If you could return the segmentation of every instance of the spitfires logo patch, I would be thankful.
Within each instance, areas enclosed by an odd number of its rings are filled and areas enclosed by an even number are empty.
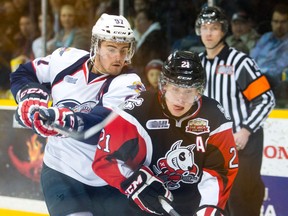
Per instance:
[[[199,181],[199,167],[195,163],[194,158],[194,154],[193,150],[196,146],[196,144],[191,144],[187,146],[181,146],[182,140],[178,140],[171,146],[170,150],[166,153],[165,157],[160,158],[157,162],[157,166],[153,164],[153,169],[157,176],[162,179],[169,190],[174,190],[180,188],[180,181],[187,184],[191,184],[195,183]]]
[[[220,74],[233,75],[234,73],[234,69],[233,65],[218,65],[216,71],[216,73]]]
[[[198,118],[188,121],[188,123],[185,131],[189,133],[195,134],[197,135],[205,133],[209,133],[210,132],[210,128],[208,120],[200,118]]]
[[[139,81],[135,82],[134,81],[133,85],[127,86],[129,88],[136,91],[138,93],[139,93],[146,90],[144,84]]]

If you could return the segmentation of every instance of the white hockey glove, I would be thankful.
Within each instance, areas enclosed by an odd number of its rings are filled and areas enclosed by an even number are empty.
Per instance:
[[[15,118],[19,124],[25,127],[31,128],[32,126],[32,121],[34,113],[41,108],[43,108],[48,107],[49,95],[48,90],[43,86],[37,83],[32,83],[34,84],[29,84],[22,88],[17,96],[18,107],[17,107],[15,115]]]
[[[224,216],[226,215],[224,211],[225,210],[223,210],[216,206],[210,205],[204,205],[198,208],[196,213],[192,216]]]
[[[156,177],[148,167],[144,166],[137,171],[133,173],[133,175],[123,182],[121,183],[121,187],[130,200],[137,204],[142,210],[147,212],[159,215],[164,215],[165,211],[162,207],[161,203],[159,201],[159,196],[164,197],[168,202],[172,202],[173,198],[172,194],[165,186],[162,180]]]
[[[35,112],[34,116],[33,125],[33,130],[38,134],[44,137],[60,135],[54,128],[56,126],[62,127],[72,131],[74,130],[78,130],[80,125],[79,124],[80,121],[73,111],[68,108],[64,107],[60,108],[52,107],[50,108],[43,108],[36,112]]]

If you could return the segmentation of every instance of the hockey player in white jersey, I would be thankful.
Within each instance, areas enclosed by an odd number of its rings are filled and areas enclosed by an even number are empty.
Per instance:
[[[91,166],[96,149],[95,140],[90,142],[86,140],[86,143],[69,138],[61,136],[40,118],[38,110],[42,107],[48,107],[49,97],[54,107],[66,107],[74,111],[87,113],[95,106],[99,106],[96,122],[102,121],[107,115],[107,109],[100,107],[112,108],[120,104],[125,100],[145,89],[139,77],[128,67],[135,50],[135,38],[128,21],[122,16],[103,14],[96,23],[92,30],[91,48],[90,52],[69,47],[59,48],[50,55],[42,58],[38,58],[28,63],[21,65],[11,76],[11,90],[18,104],[15,116],[17,121],[22,125],[28,128],[32,128],[35,132],[44,137],[49,137],[45,148],[44,161],[41,176],[41,183],[46,204],[51,216],[61,216],[124,215],[133,215],[132,210],[129,206],[126,198],[100,178],[94,173]],[[83,129],[86,125],[82,126],[82,122],[75,119],[74,124]],[[97,135],[92,138],[97,139]],[[110,207],[113,202],[113,208]]]

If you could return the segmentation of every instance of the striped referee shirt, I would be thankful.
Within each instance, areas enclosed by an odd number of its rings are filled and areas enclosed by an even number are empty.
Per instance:
[[[229,116],[234,123],[233,128],[233,132],[238,132],[243,127],[247,129],[251,132],[254,132],[262,126],[264,121],[268,116],[275,105],[275,100],[269,84],[265,76],[261,72],[255,61],[244,53],[240,52],[233,48],[226,45],[214,59],[207,59],[206,52],[199,53],[204,68],[206,71],[206,87],[204,91],[204,95],[216,99],[224,108],[226,116]]]

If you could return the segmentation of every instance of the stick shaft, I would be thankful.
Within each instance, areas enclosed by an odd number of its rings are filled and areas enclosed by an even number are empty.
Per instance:
[[[160,197],[159,196],[159,201],[161,204],[164,210],[171,216],[180,216],[180,214],[176,212],[176,210],[164,199],[166,198]]]

